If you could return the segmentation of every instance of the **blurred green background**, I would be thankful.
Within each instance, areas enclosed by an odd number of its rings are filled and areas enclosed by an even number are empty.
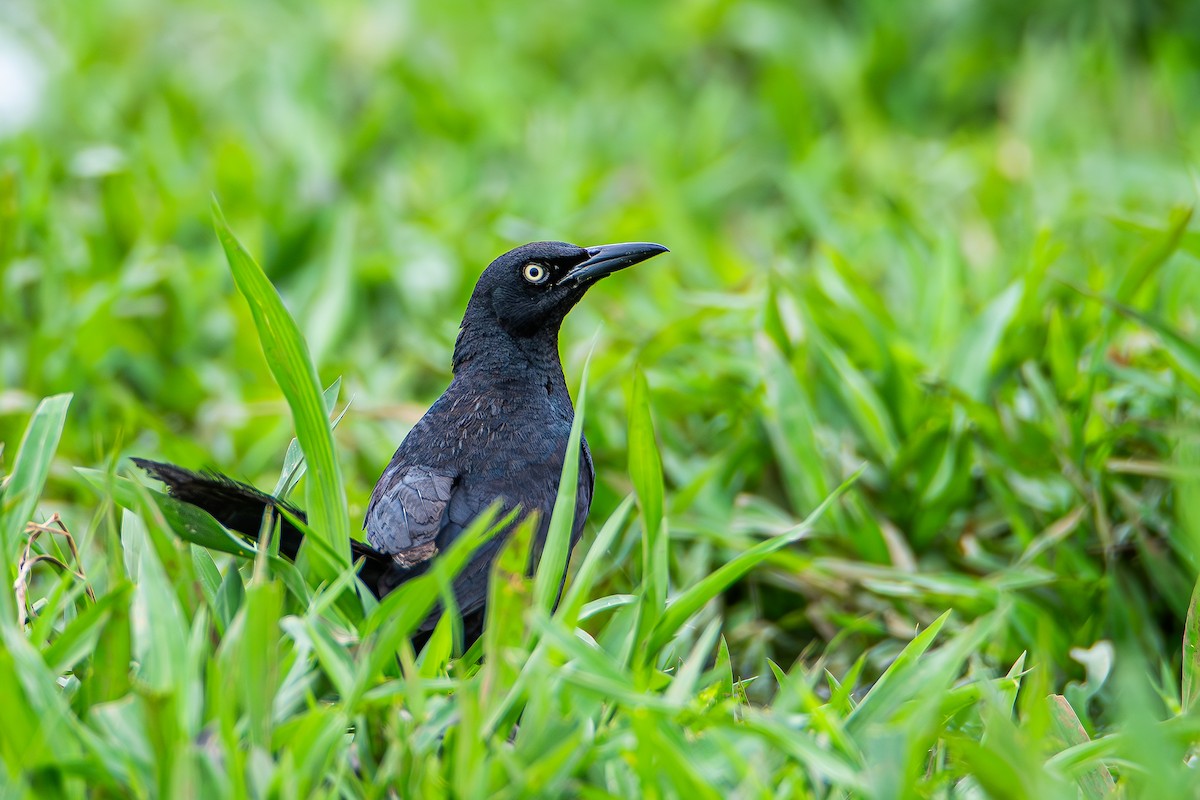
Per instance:
[[[718,610],[740,675],[761,674],[766,655],[787,666],[805,649],[839,674],[866,652],[870,676],[943,609],[956,608],[955,625],[1000,607],[1007,622],[978,658],[1009,666],[1026,649],[1050,666],[1051,683],[1084,677],[1070,650],[1108,639],[1144,652],[1166,688],[1178,681],[1181,633],[1200,553],[1197,426],[1200,227],[1191,219],[1200,135],[1200,5],[1188,2],[566,2],[548,5],[507,2],[9,2],[0,7],[0,460],[9,466],[28,416],[43,395],[76,393],[42,508],[86,532],[97,501],[72,470],[134,454],[217,468],[269,488],[293,431],[207,215],[213,194],[304,330],[324,384],[341,376],[352,407],[336,432],[355,522],[378,474],[404,433],[446,384],[457,323],[476,276],[492,257],[529,239],[662,241],[673,253],[597,287],[565,324],[562,351],[572,387],[595,336],[586,428],[599,470],[593,518],[602,521],[626,492],[626,402],[635,364],[647,372],[668,487],[673,586],[689,585],[762,536],[791,527],[862,462],[868,472],[812,538],[737,585]],[[604,585],[617,592],[637,583],[636,525],[615,552]]]

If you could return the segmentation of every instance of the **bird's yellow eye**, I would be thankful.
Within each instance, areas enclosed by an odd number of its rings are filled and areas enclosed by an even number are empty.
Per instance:
[[[523,277],[530,283],[535,284],[539,284],[546,280],[549,274],[549,270],[545,266],[535,263],[529,263],[524,266],[523,271]]]

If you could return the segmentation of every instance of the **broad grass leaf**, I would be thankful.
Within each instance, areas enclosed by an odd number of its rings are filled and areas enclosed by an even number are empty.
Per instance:
[[[422,678],[431,679],[441,675],[456,651],[461,651],[463,645],[461,636],[462,619],[456,606],[445,606],[417,660],[418,672]]]
[[[336,705],[318,705],[307,710],[277,728],[274,737],[274,744],[292,755],[287,776],[288,793],[295,797],[320,796],[320,789],[335,785],[337,774],[349,768],[346,749],[351,740],[347,737],[348,724],[343,707]]]
[[[322,578],[330,578],[349,565],[349,527],[344,486],[318,378],[299,328],[285,308],[281,298],[262,270],[233,234],[214,198],[212,209],[214,225],[225,252],[236,284],[250,307],[266,360],[291,409],[298,439],[310,472],[307,496],[308,517],[313,531],[335,556],[332,561],[321,555],[315,560]]]
[[[238,689],[242,696],[250,742],[264,748],[271,743],[272,711],[280,679],[281,660],[284,648],[280,646],[281,632],[279,623],[283,612],[283,586],[275,582],[258,582],[251,584],[239,611],[242,636],[237,661],[239,678]],[[236,585],[241,585],[235,570],[230,570],[235,573]]]
[[[1161,320],[1154,316],[1137,310],[1109,298],[1099,298],[1119,313],[1153,331],[1159,336],[1165,351],[1177,368],[1179,375],[1196,396],[1200,397],[1200,347]]]
[[[1150,282],[1166,262],[1179,248],[1193,216],[1194,211],[1191,206],[1174,208],[1170,213],[1165,229],[1153,232],[1158,235],[1150,238],[1122,272],[1122,277],[1116,288],[1115,297],[1119,303],[1130,303],[1134,302],[1139,290]]]
[[[398,620],[412,621],[413,629],[425,618],[437,599],[437,577],[450,580],[467,565],[476,550],[510,524],[516,516],[516,512],[512,511],[498,519],[500,506],[498,501],[482,511],[454,541],[449,548],[438,555],[429,571],[405,583],[382,599],[377,607],[359,627],[359,634],[365,637]],[[433,593],[428,597],[415,597],[405,588],[414,585],[419,586],[423,595],[432,585]],[[414,610],[414,600],[420,606]]]
[[[696,798],[703,800],[718,800],[724,796],[711,786],[703,776],[707,771],[698,759],[703,742],[686,742],[682,733],[670,719],[658,715],[636,714],[631,717],[631,728],[637,738],[638,747],[628,755],[633,759],[641,781],[641,796],[655,796],[662,792],[670,796]]]
[[[286,618],[283,622],[285,628],[295,637],[299,629],[303,629],[324,672],[340,696],[350,698],[354,688],[354,661],[345,647],[334,634],[329,623],[324,619],[310,615],[303,619]]]
[[[361,643],[355,667],[352,690],[346,697],[351,709],[398,658],[403,648],[411,649],[407,641],[434,609],[439,596],[439,584],[448,585],[467,564],[476,551],[513,521],[516,514],[515,510],[498,519],[499,503],[494,503],[477,516],[449,547],[435,559],[430,571],[409,580],[383,598],[357,628]]]
[[[610,610],[632,604],[640,600],[638,595],[621,594],[602,597],[584,604],[578,615],[578,620],[583,621]]]
[[[140,550],[139,572],[133,600],[133,626],[135,653],[139,664],[138,679],[156,692],[166,693],[180,691],[184,688],[180,683],[187,671],[184,659],[187,649],[187,620],[176,593],[153,547],[143,546]]]
[[[536,515],[529,515],[517,526],[492,564],[488,589],[488,602],[483,637],[483,662],[482,672],[483,688],[480,694],[481,712],[486,720],[490,718],[518,679],[521,664],[528,660],[527,644],[530,640],[530,631],[526,628],[528,616],[533,606],[532,582],[527,576],[530,552],[537,520]]]
[[[682,705],[693,696],[703,667],[709,659],[720,632],[722,620],[713,619],[697,638],[691,652],[675,672],[672,682],[666,693],[666,700]]]
[[[753,709],[747,712],[742,720],[729,720],[725,725],[736,725],[754,733],[804,767],[809,774],[809,782],[820,785],[830,781],[844,790],[856,792],[856,796],[862,796],[863,782],[863,765],[850,760],[826,746],[810,731],[787,722],[763,710]]]

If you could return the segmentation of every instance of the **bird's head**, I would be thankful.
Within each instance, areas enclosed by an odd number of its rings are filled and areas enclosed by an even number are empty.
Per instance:
[[[564,317],[592,285],[611,274],[667,251],[666,247],[651,243],[626,243],[581,247],[563,242],[548,241],[530,243],[511,250],[494,260],[481,275],[469,305],[464,327],[474,314],[491,315],[507,333],[517,338],[530,337],[542,332],[556,333]]]

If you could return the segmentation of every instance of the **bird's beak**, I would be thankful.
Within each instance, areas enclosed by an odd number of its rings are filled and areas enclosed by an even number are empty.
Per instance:
[[[586,248],[589,257],[566,273],[559,282],[573,281],[577,284],[592,283],[611,274],[668,251],[666,247],[654,243],[636,242],[601,245]]]

